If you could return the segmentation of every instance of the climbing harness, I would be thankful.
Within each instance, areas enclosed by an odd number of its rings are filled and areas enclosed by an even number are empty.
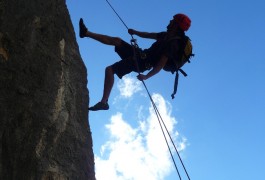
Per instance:
[[[167,145],[169,151],[173,162],[178,175],[180,180],[182,179],[179,171],[174,158],[173,155],[173,154],[169,145],[169,143],[166,137],[166,133],[167,133],[174,148],[177,154],[183,168],[185,172],[188,179],[190,180],[189,174],[188,173],[181,158],[179,153],[171,136],[168,130],[160,113],[159,112],[157,107],[153,100],[153,99],[144,81],[145,80],[141,80],[142,83],[145,88],[151,102],[154,109],[162,132]],[[131,40],[131,44],[133,48],[133,54],[134,52],[133,61],[134,59],[136,69],[138,74],[140,75],[139,66],[137,60],[137,51],[139,48],[139,47],[135,38],[131,34],[132,39]],[[106,0],[106,1],[126,28],[129,29],[128,27],[116,11],[113,7],[108,0]],[[176,91],[175,87],[174,89],[174,93]],[[177,75],[175,76],[178,76],[178,74],[176,71]],[[164,130],[165,128],[166,132],[165,134],[165,132]],[[185,73],[184,70],[183,72]],[[175,84],[177,83],[176,81]]]

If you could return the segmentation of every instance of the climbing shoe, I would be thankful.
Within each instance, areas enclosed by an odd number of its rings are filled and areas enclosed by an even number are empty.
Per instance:
[[[87,31],[87,29],[84,23],[82,18],[80,18],[79,25],[79,34],[80,38],[84,38]]]
[[[108,110],[109,108],[109,107],[108,103],[98,102],[97,104],[89,108],[88,109],[92,111],[104,110]]]

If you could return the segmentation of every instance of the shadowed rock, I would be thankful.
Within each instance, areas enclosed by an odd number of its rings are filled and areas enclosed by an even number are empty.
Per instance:
[[[64,0],[29,0],[25,1],[9,0],[0,0],[0,179],[23,179],[27,180],[44,179],[81,179],[95,180],[91,133],[88,121],[87,107],[88,103],[87,74],[84,64],[80,56],[69,14]]]

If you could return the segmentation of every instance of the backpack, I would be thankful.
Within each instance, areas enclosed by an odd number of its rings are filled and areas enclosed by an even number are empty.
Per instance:
[[[192,52],[192,44],[190,39],[188,36],[184,35],[183,37],[177,36],[176,36],[165,41],[166,44],[173,40],[179,39],[177,40],[183,40],[183,43],[180,48],[178,54],[180,54],[180,56],[176,59],[172,57],[169,57],[173,63],[172,63],[168,66],[163,67],[164,70],[167,71],[171,72],[173,74],[176,72],[175,80],[174,85],[174,89],[172,94],[171,96],[173,100],[177,91],[178,82],[179,74],[178,72],[181,72],[186,78],[187,74],[181,68],[186,62],[190,63],[190,58],[194,56],[194,55]],[[137,47],[136,46],[137,50],[139,59],[144,60],[146,59],[147,53],[143,50]],[[151,63],[148,61],[146,61],[145,64],[145,68],[149,70],[152,68]],[[174,49],[171,50],[174,51]]]
[[[174,85],[174,89],[172,94],[171,96],[173,100],[177,91],[178,82],[179,74],[178,72],[181,72],[186,78],[187,74],[181,68],[186,62],[190,63],[190,58],[194,56],[194,54],[192,52],[192,45],[191,41],[189,37],[185,35],[184,38],[184,45],[180,50],[181,56],[177,59],[173,59],[174,64],[173,71],[172,69],[170,70],[172,73],[176,72],[175,80]],[[180,39],[182,38],[178,36],[173,38],[167,41],[170,41],[174,39]]]

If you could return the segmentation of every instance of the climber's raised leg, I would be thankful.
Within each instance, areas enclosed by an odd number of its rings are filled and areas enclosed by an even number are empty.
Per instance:
[[[118,37],[114,37],[101,34],[94,33],[88,30],[84,23],[82,17],[79,22],[79,34],[80,38],[88,37],[98,41],[104,44],[108,45],[117,46],[121,45],[122,41],[122,39]]]

